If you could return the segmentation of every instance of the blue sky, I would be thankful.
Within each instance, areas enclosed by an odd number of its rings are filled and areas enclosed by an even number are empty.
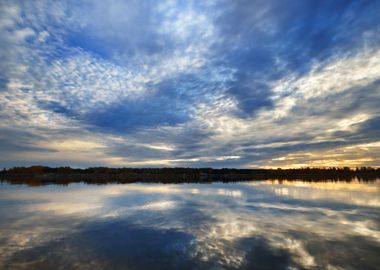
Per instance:
[[[115,0],[93,1],[0,1],[0,163],[3,167],[38,164],[54,166],[69,165],[74,167],[111,166],[155,167],[160,166],[216,167],[239,167],[362,166],[380,166],[380,28],[380,1],[314,1],[310,0],[258,1],[141,1]]]

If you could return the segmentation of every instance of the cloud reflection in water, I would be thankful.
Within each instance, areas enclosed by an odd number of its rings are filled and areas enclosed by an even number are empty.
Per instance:
[[[67,269],[79,268],[84,269],[124,269],[126,265],[132,269],[152,267],[166,269],[229,269],[244,268],[265,269],[269,268],[284,269],[315,269],[319,267],[326,269],[340,269],[375,268],[380,262],[377,255],[380,250],[380,217],[379,212],[380,182],[370,183],[318,183],[266,181],[262,182],[167,185],[151,184],[108,185],[101,186],[78,184],[66,186],[52,186],[33,187],[2,185],[0,189],[0,268],[38,269],[52,267],[58,264]]]

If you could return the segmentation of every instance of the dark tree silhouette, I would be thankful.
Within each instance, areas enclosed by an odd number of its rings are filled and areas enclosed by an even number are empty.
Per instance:
[[[334,167],[330,168],[319,168],[271,169],[235,169],[225,168],[221,169],[205,168],[120,168],[92,167],[85,169],[76,169],[68,167],[62,167],[52,168],[44,166],[32,166],[30,167],[16,167],[1,171],[0,176],[1,181],[7,181],[13,183],[22,183],[35,185],[51,183],[64,184],[68,184],[74,182],[82,182],[98,184],[113,183],[148,182],[173,183],[181,183],[192,182],[205,183],[215,181],[233,182],[238,181],[263,180],[271,179],[286,180],[329,181],[350,181],[354,180],[365,181],[372,181],[380,178],[380,168],[364,167],[353,169],[347,167],[339,168]]]

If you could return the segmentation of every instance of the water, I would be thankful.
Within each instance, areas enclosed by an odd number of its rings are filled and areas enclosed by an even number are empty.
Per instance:
[[[67,186],[54,185],[31,187],[4,183],[0,185],[0,269],[380,269],[380,182],[321,183],[263,181],[258,182],[198,184],[113,184],[103,185],[71,184]]]

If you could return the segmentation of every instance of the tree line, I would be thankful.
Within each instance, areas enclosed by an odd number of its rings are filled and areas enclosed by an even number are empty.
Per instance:
[[[350,181],[354,180],[367,181],[372,181],[380,178],[380,168],[362,167],[353,169],[348,167],[315,168],[273,169],[243,169],[225,168],[221,169],[205,168],[184,168],[180,167],[172,168],[122,168],[92,167],[84,169],[65,167],[29,166],[31,167],[15,167],[7,169],[3,169],[0,173],[1,181],[6,181],[14,183],[39,184],[51,183],[66,184],[74,182],[82,182],[99,184],[110,183],[150,182],[171,183],[197,182],[204,183],[216,181],[225,181],[225,182],[273,179],[284,180],[326,181]]]

